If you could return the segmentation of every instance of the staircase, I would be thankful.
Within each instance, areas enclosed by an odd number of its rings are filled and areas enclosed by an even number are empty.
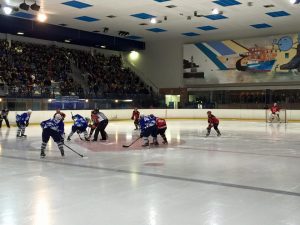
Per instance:
[[[89,87],[88,84],[88,74],[83,73],[76,65],[74,61],[71,60],[70,63],[72,72],[68,74],[74,81],[76,83],[80,84],[84,90],[85,94],[88,94],[85,92],[87,92]]]
[[[140,70],[134,65],[130,62],[128,60],[126,56],[122,56],[122,60],[124,67],[126,67],[130,68],[133,72],[137,74],[140,79],[146,84],[151,87],[152,87],[153,92],[157,94],[159,93],[159,88],[147,77],[145,73],[144,73]]]

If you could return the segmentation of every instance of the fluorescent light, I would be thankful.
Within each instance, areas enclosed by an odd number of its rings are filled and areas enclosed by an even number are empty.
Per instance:
[[[134,61],[138,59],[139,57],[139,53],[135,51],[131,51],[129,55],[129,58]]]
[[[213,9],[211,13],[214,15],[218,15],[220,12],[218,11],[220,10],[216,8],[214,9]]]
[[[41,13],[37,15],[37,20],[40,22],[45,22],[47,19],[47,15],[42,13]]]
[[[64,40],[64,42],[68,43],[72,42],[69,40]]]
[[[155,18],[151,18],[150,21],[150,23],[155,24],[157,23],[157,19]]]
[[[24,33],[22,32],[17,32],[18,35],[24,35]]]
[[[3,11],[6,15],[10,15],[12,13],[13,9],[11,7],[5,6],[4,8],[3,6]]]
[[[106,48],[106,46],[104,45],[102,45],[101,48]]]
[[[133,102],[133,100],[131,99],[125,99],[127,100],[123,100],[123,102]]]

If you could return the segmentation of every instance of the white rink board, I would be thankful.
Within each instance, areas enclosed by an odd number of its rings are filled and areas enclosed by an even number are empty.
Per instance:
[[[207,118],[206,113],[209,109],[139,109],[140,112],[145,115],[153,114],[159,117],[170,119],[182,118],[185,119],[202,119]],[[245,109],[212,109],[213,114],[222,119],[251,120],[265,120],[266,112],[265,110]],[[130,119],[132,113],[132,109],[127,109],[123,110],[101,110],[110,120],[123,120]],[[43,121],[53,117],[55,111],[33,111],[30,121],[32,123],[39,123]],[[90,117],[91,110],[62,110],[67,116],[64,122],[72,122],[71,115],[71,111],[74,115],[79,114],[85,117]],[[300,110],[286,110],[287,114],[287,121],[294,120],[300,120]],[[9,115],[9,119],[13,125],[14,124],[16,113],[21,114],[21,111],[16,112],[12,110]]]

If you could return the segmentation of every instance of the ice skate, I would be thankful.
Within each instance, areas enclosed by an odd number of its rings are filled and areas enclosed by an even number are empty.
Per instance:
[[[41,151],[40,158],[45,158],[46,155],[44,151]]]

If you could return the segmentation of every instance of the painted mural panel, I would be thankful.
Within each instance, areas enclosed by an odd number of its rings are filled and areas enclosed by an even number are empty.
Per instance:
[[[300,33],[294,34],[274,36],[260,38],[237,40],[215,41],[184,45],[184,67],[185,77],[188,77],[187,74],[196,74],[203,73],[201,83],[244,83],[267,82],[287,82],[300,81]]]

